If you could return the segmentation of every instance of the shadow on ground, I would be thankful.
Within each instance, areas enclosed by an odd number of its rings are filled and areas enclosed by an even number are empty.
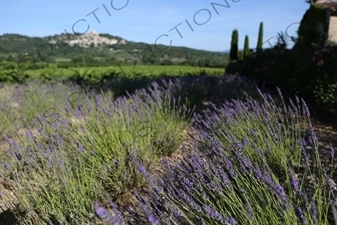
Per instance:
[[[114,95],[114,98],[127,95],[127,93],[132,94],[138,89],[149,88],[153,82],[155,82],[162,87],[171,89],[172,93],[175,98],[181,97],[184,103],[186,96],[188,99],[187,107],[193,108],[194,104],[196,107],[196,112],[200,112],[205,104],[209,102],[216,103],[223,100],[235,98],[236,99],[244,99],[244,92],[247,92],[249,95],[258,96],[254,83],[247,78],[236,75],[229,75],[227,74],[223,76],[215,76],[199,75],[179,77],[180,76],[167,76],[159,78],[140,77],[136,78],[120,77],[109,77],[97,82],[90,82],[86,81],[81,78],[66,80],[62,81],[66,83],[70,81],[88,90],[93,90],[99,93],[102,89],[103,92],[111,91]]]
[[[20,224],[18,220],[16,218],[15,214],[9,210],[7,210],[3,212],[0,215],[0,224],[3,225],[18,225]]]

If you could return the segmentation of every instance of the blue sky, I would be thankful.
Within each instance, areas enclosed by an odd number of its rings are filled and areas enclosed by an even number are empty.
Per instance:
[[[109,33],[123,38],[130,41],[142,42],[153,44],[159,36],[157,43],[169,45],[171,39],[173,46],[181,46],[212,51],[221,51],[229,49],[233,29],[238,29],[239,35],[239,48],[243,48],[245,34],[249,36],[250,48],[256,48],[258,31],[260,21],[264,23],[264,48],[269,47],[268,40],[273,44],[277,41],[277,32],[287,32],[289,36],[297,36],[296,31],[305,12],[310,6],[303,0],[210,0],[179,0],[136,0],[108,0],[104,1],[66,0],[37,0],[33,1],[27,0],[0,0],[0,35],[7,33],[13,33],[25,35],[42,37],[62,33],[66,29],[69,33],[73,33],[72,28],[75,23],[74,31],[84,33],[89,25],[89,32],[95,30],[101,33]],[[193,30],[188,27],[187,20]]]

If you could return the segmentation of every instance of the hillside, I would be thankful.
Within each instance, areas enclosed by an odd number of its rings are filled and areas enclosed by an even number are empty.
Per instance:
[[[17,61],[24,55],[32,55],[37,61],[52,62],[77,62],[82,63],[82,58],[85,56],[87,63],[94,62],[99,63],[112,63],[119,60],[132,59],[138,63],[143,64],[158,64],[163,63],[167,65],[176,63],[180,63],[197,66],[222,67],[229,56],[225,53],[213,52],[193,49],[185,47],[171,47],[160,45],[149,44],[138,42],[129,41],[117,36],[106,34],[100,34],[96,31],[80,35],[72,34],[68,36],[66,33],[44,37],[30,37],[17,34],[6,34],[0,36],[0,60]]]

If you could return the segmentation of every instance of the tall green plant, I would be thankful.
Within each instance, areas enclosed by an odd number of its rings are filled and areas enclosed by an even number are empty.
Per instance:
[[[244,58],[246,58],[249,54],[249,39],[247,35],[245,36],[244,47]]]
[[[256,48],[257,52],[258,53],[262,52],[263,38],[263,22],[260,22],[258,37],[257,50]]]
[[[233,60],[238,60],[238,30],[235,29],[234,31],[233,29],[231,42],[230,57],[230,60],[235,61]]]

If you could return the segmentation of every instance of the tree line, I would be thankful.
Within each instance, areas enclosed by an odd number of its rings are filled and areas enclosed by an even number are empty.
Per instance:
[[[234,29],[232,33],[230,50],[230,54],[229,57],[231,61],[234,61],[243,60],[247,57],[254,52],[253,49],[249,49],[249,37],[246,35],[245,34],[244,47],[243,51],[239,51],[238,48],[238,36],[239,38],[238,30],[236,29]],[[263,38],[263,22],[260,22],[258,37],[258,41],[256,49],[256,54],[260,54],[262,52]]]

